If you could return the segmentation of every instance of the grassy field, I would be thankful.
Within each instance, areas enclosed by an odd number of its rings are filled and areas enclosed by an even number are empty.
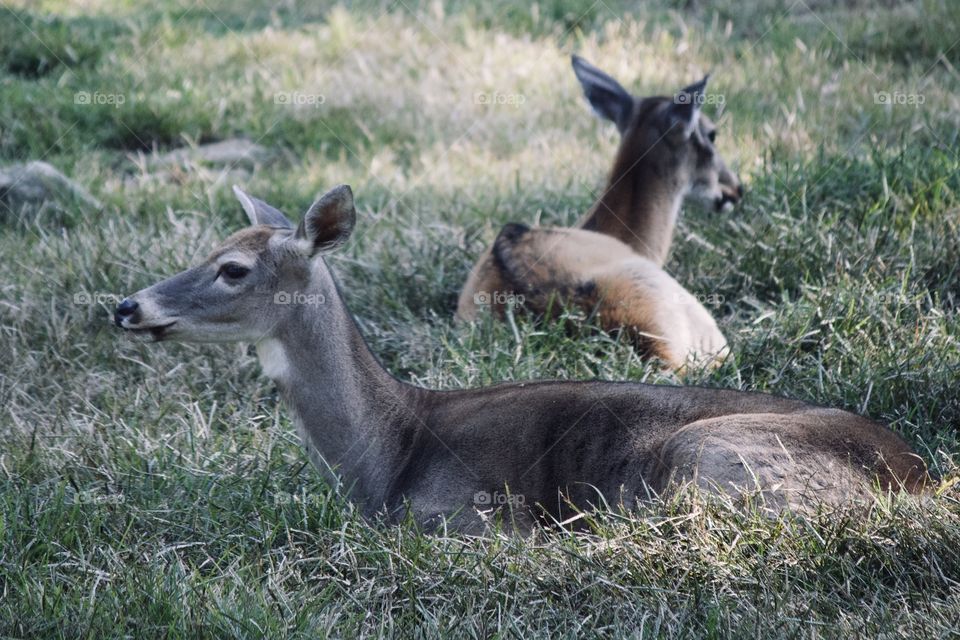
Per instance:
[[[893,425],[945,479],[956,477],[960,460],[960,32],[960,4],[949,0],[894,2],[810,0],[760,2],[656,0],[639,7],[608,1],[547,0],[536,5],[402,0],[345,7],[297,0],[259,3],[252,0],[2,0],[0,11],[0,165],[43,158],[77,181],[104,203],[102,211],[70,206],[0,228],[0,635],[15,637],[294,637],[378,635],[476,637],[954,637],[960,613],[960,503],[953,487],[928,501],[878,505],[868,514],[772,519],[735,511],[692,494],[631,514],[597,514],[587,534],[541,532],[529,538],[440,536],[364,521],[310,468],[285,411],[248,347],[133,344],[109,325],[114,295],[130,293],[188,265],[246,220],[228,189],[232,182],[296,215],[321,191],[342,181],[353,185],[360,211],[357,235],[332,262],[371,346],[396,376],[446,389],[531,378],[679,381],[597,331],[570,336],[559,325],[452,324],[456,296],[472,262],[505,221],[568,225],[590,206],[612,160],[618,135],[590,113],[568,64],[574,51],[613,74],[637,94],[671,92],[711,71],[713,91],[725,98],[718,145],[746,182],[747,199],[730,215],[686,207],[667,268],[689,291],[721,301],[711,308],[736,355],[717,372],[689,373],[684,383],[769,391],[860,412]],[[244,136],[274,151],[277,161],[251,171],[153,170],[143,159],[150,152]]]

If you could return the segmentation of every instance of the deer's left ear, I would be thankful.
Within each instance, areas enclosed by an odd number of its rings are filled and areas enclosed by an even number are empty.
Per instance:
[[[601,117],[611,121],[616,125],[622,135],[629,125],[634,106],[634,98],[613,78],[579,56],[572,55],[572,64],[575,74],[580,82],[586,97],[594,111]]]
[[[294,239],[306,245],[311,255],[336,249],[348,239],[355,225],[356,215],[352,191],[348,185],[339,185],[328,192],[311,205],[297,228]]]
[[[671,129],[679,130],[684,138],[689,138],[698,125],[699,115],[704,99],[706,86],[709,78],[709,74],[700,81],[682,89],[673,97],[673,103],[670,107],[670,123]]]
[[[236,185],[233,185],[233,191],[253,226],[262,225],[285,228],[293,228],[293,224],[289,221],[283,213],[270,205],[246,193]]]

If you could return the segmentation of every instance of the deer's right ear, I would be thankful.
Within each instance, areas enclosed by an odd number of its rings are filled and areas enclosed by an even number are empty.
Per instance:
[[[356,215],[352,191],[348,185],[339,185],[328,192],[311,205],[297,229],[293,241],[306,245],[308,253],[312,255],[321,252],[331,251],[344,243],[350,235],[355,225]]]
[[[246,193],[235,184],[232,189],[235,195],[240,202],[250,221],[252,226],[263,225],[292,229],[294,225],[290,222],[282,212],[262,201],[253,197]]]
[[[593,109],[599,116],[613,122],[622,134],[629,125],[634,106],[634,98],[614,79],[610,76],[578,56],[572,55],[572,65],[575,73],[583,88],[585,96]]]

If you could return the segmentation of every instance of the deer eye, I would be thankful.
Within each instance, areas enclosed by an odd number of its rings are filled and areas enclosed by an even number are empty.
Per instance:
[[[716,138],[716,130],[711,130],[707,135],[708,138],[711,143],[714,143]]]
[[[229,279],[236,280],[240,279],[249,274],[251,268],[235,263],[226,263],[220,267],[219,274]]]

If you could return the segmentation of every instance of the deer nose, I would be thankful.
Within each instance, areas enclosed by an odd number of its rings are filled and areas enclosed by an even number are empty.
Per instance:
[[[721,193],[719,198],[714,200],[716,211],[723,211],[732,209],[742,198],[743,194],[743,188],[741,184],[734,188],[721,186]]]
[[[135,313],[139,306],[137,302],[129,298],[126,298],[120,302],[116,308],[114,318],[116,326],[122,326],[122,321]]]

